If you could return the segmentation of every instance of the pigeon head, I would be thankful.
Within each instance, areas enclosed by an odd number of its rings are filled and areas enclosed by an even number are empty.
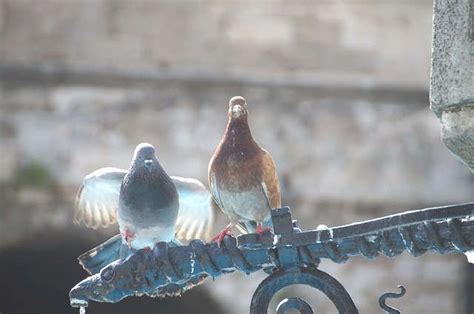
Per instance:
[[[232,119],[237,119],[241,118],[246,117],[248,113],[247,108],[247,104],[245,98],[244,98],[240,96],[236,96],[232,98],[231,98],[229,102],[229,118]]]
[[[151,170],[157,165],[158,161],[155,154],[156,151],[153,145],[146,143],[141,143],[136,147],[132,161],[132,166],[134,166],[138,168],[145,168],[149,170]]]

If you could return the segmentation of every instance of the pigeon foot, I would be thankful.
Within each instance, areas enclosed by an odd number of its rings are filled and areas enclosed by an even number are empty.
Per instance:
[[[227,226],[212,239],[211,242],[212,242],[216,241],[219,247],[220,247],[223,240],[226,235],[230,235],[231,233],[231,226],[230,224]]]

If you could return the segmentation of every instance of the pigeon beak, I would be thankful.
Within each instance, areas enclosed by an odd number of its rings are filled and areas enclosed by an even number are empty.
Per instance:
[[[241,112],[242,110],[242,106],[240,105],[234,105],[232,108],[232,112],[234,113]]]
[[[145,160],[144,159],[144,164],[147,169],[150,170],[151,170],[153,164],[153,160],[149,159]]]
[[[233,117],[237,117],[241,116],[241,115],[243,112],[243,107],[240,105],[234,105],[231,110],[232,111],[232,115]]]

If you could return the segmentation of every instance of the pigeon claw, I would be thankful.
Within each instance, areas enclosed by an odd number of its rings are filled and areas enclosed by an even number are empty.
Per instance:
[[[211,241],[212,242],[216,241],[219,247],[220,247],[223,240],[226,235],[230,235],[231,233],[231,228],[232,227],[228,226],[225,228],[214,237]]]
[[[131,244],[131,241],[132,243],[134,237],[135,237],[134,233],[132,232],[128,229],[126,229],[124,235],[125,240],[130,248]]]
[[[257,234],[261,234],[266,231],[271,231],[271,228],[269,227],[264,228],[262,227],[262,223],[260,222],[257,223],[257,228],[256,232]]]

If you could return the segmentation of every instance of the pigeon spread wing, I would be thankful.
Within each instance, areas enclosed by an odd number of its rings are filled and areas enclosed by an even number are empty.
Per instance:
[[[176,185],[178,191],[180,207],[177,221],[176,232],[176,239],[183,241],[188,241],[194,239],[201,239],[206,241],[210,239],[214,217],[214,213],[212,197],[206,187],[199,181],[195,179],[178,177],[171,177]]]
[[[96,170],[85,177],[76,199],[76,206],[74,214],[74,222],[78,224],[82,223],[88,227],[96,229],[99,227],[106,227],[112,224],[116,223],[116,214],[119,202],[120,186],[127,171],[121,169],[108,167]],[[206,187],[198,180],[189,178],[175,177],[171,176],[177,188],[179,196],[179,202],[180,206],[176,229],[176,236],[178,240],[187,241],[194,239],[209,240],[214,218],[213,202],[210,194]]]
[[[118,206],[121,183],[127,171],[122,169],[107,167],[109,168],[101,168],[91,173],[85,177],[78,193],[76,200],[76,205],[74,215],[74,222],[78,224],[82,223],[88,227],[95,229],[99,227],[106,227],[116,222],[116,214]]]

